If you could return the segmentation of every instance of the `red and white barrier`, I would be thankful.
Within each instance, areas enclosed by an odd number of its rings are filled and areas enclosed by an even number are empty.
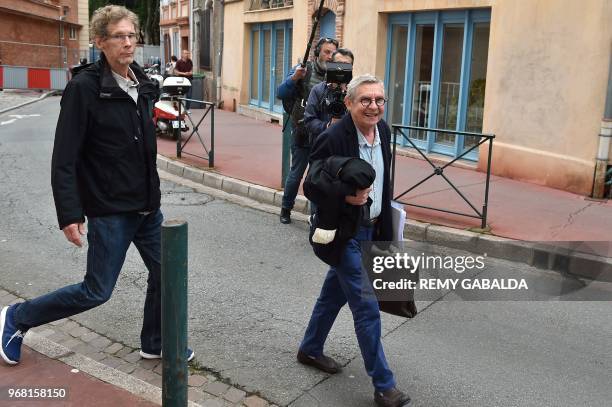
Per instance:
[[[60,68],[36,68],[9,66],[4,65],[0,67],[0,88],[13,89],[33,89],[56,90],[63,90],[69,79],[69,74],[68,69]]]

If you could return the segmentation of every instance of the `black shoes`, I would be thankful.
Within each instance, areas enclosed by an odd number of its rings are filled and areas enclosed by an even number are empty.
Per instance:
[[[290,224],[291,222],[291,209],[283,208],[281,208],[280,218],[280,222],[283,224]]]
[[[410,407],[412,403],[410,397],[406,394],[394,387],[390,389],[383,392],[374,391],[374,399],[377,406],[382,407]]]
[[[318,369],[327,373],[334,374],[339,372],[342,370],[342,366],[332,358],[324,355],[317,357],[313,357],[309,356],[301,351],[298,351],[297,358],[298,362],[302,364],[314,367]]]

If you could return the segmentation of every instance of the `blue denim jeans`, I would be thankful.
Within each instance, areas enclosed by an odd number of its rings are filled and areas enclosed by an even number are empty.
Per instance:
[[[303,177],[308,164],[308,160],[311,147],[309,146],[299,146],[293,141],[291,148],[291,167],[286,179],[282,201],[282,208],[291,209],[294,207],[296,197],[299,189],[300,183]]]
[[[148,353],[159,353],[161,349],[161,268],[160,264],[161,246],[161,226],[163,219],[162,211],[158,210],[146,216],[136,213],[88,218],[88,236],[87,269],[84,280],[80,283],[67,286],[42,296],[21,303],[16,307],[14,315],[18,327],[23,330],[77,314],[101,305],[110,299],[129,247],[132,241],[138,250],[148,270],[147,287],[141,336],[142,350]]]
[[[341,308],[348,302],[353,317],[355,330],[367,373],[372,379],[373,385],[377,391],[385,391],[395,386],[394,376],[387,363],[384,353],[381,340],[381,321],[378,303],[373,293],[368,296],[362,285],[362,277],[367,277],[367,273],[362,273],[361,250],[360,241],[369,241],[372,237],[372,227],[361,227],[356,237],[348,242],[339,266],[330,268],[323,284],[320,295],[314,307],[311,318],[300,346],[300,350],[310,356],[317,357],[323,354],[324,343]]]

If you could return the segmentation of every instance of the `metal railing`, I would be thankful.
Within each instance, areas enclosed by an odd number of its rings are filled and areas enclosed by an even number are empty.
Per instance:
[[[180,158],[182,154],[193,156],[208,161],[210,168],[214,167],[214,142],[215,134],[214,111],[215,107],[214,103],[201,100],[190,99],[181,97],[177,99],[182,102],[178,104],[178,110],[179,114],[178,127],[173,131],[178,132],[177,141],[177,157]],[[182,115],[181,110],[183,106],[183,101],[187,101],[204,105],[204,114],[196,124],[188,111],[186,115],[192,127],[191,132],[183,143],[181,135],[182,123]],[[201,156],[184,151],[185,146],[187,145],[194,135],[196,135],[207,155],[205,156]],[[210,112],[210,148],[208,148],[199,132],[199,127]]]
[[[442,177],[452,188],[470,207],[474,213],[468,213],[458,212],[446,209],[408,203],[404,203],[405,205],[438,211],[463,216],[475,218],[481,220],[481,228],[485,229],[487,225],[487,220],[488,200],[490,181],[492,149],[493,145],[494,135],[439,129],[411,126],[393,125],[393,155],[391,179],[391,193],[395,200],[399,199],[436,175]],[[444,170],[483,144],[488,142],[488,151],[486,173],[485,189],[482,209],[480,212],[473,204],[444,173]],[[418,132],[452,134],[457,136],[461,136],[475,138],[476,142],[451,161],[441,166],[435,164],[412,139],[409,135],[405,134],[405,130]],[[433,169],[432,173],[405,191],[396,196],[394,195],[396,154],[396,150],[398,133],[430,164]]]
[[[293,0],[250,0],[249,11],[278,8],[284,7],[293,6]]]

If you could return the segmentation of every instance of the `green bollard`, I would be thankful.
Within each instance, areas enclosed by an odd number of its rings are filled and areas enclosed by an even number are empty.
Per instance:
[[[292,134],[292,125],[288,115],[284,112],[283,119],[283,123],[287,123],[283,132],[282,137],[282,162],[281,181],[281,185],[284,190],[286,179],[289,173],[290,167],[290,161],[291,155],[290,151],[292,139],[291,132]]]
[[[162,405],[166,407],[182,407],[187,406],[187,392],[188,370],[186,357],[187,347],[187,302],[188,226],[187,222],[179,220],[169,220],[162,223],[161,240],[161,272],[162,324]]]

